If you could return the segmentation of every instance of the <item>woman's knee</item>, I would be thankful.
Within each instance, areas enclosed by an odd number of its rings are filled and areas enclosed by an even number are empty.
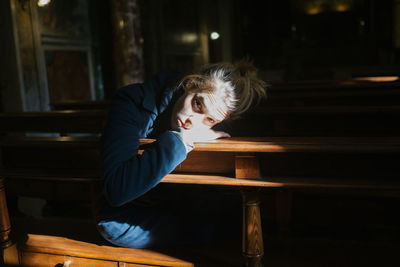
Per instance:
[[[151,237],[150,230],[143,229],[139,226],[129,224],[125,222],[111,221],[101,221],[97,224],[97,228],[100,233],[106,240],[115,245],[118,246],[133,248],[142,248],[149,247],[151,243]]]

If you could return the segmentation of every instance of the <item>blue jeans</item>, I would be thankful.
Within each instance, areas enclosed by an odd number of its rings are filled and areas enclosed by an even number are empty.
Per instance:
[[[131,203],[120,207],[112,207],[104,205],[101,217],[97,223],[97,227],[102,236],[111,243],[117,246],[133,248],[138,248],[161,247],[205,243],[211,241],[214,237],[219,236],[221,232],[233,230],[237,235],[241,233],[240,227],[241,221],[241,204],[236,201],[225,203],[221,196],[217,197],[215,196],[207,196],[206,200],[196,197],[189,200],[183,197],[184,201],[176,201],[169,199],[155,205],[146,206],[136,205]],[[231,213],[232,207],[236,212]]]

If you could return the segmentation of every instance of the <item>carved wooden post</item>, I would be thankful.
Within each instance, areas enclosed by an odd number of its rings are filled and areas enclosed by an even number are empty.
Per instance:
[[[4,178],[0,177],[0,241],[1,249],[3,250],[11,245],[11,241],[9,237],[10,231],[11,233],[11,228],[6,199],[5,189],[4,182]]]
[[[141,34],[139,0],[120,0],[116,1],[112,0],[110,2],[112,15],[114,48],[114,63],[117,88],[133,83],[142,82],[144,73],[143,60],[143,53],[142,44],[143,40]]]
[[[243,202],[243,213],[242,252],[246,260],[246,266],[253,267],[259,267],[263,266],[262,260],[264,253],[262,229],[259,202],[260,204],[259,195],[259,189],[255,190],[242,190]],[[235,176],[239,179],[256,179],[260,178],[260,173],[259,162],[256,156],[251,154],[245,155],[237,155],[235,158]]]

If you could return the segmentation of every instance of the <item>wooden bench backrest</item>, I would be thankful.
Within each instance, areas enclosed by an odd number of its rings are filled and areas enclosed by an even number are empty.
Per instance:
[[[13,133],[18,132],[22,133],[26,132],[47,133],[101,133],[101,132],[105,125],[107,110],[87,110],[85,111],[63,111],[41,112],[4,113],[0,113],[0,133]]]
[[[400,127],[397,121],[400,116],[400,106],[348,106],[310,107],[282,107],[260,106],[248,113],[243,115],[242,118],[232,123],[226,123],[226,127],[233,136],[343,136],[400,136]]]
[[[400,116],[400,106],[385,106],[381,107],[375,106],[364,107],[344,106],[320,107],[279,107],[259,106],[235,121],[224,123],[217,128],[223,129],[235,136],[257,137],[262,136],[371,136],[400,136],[400,127],[397,121]],[[78,111],[32,112],[20,113],[0,113],[0,133],[19,132],[53,132],[65,134],[70,133],[83,133],[100,134],[106,123],[107,115],[107,110],[94,110]]]
[[[336,106],[340,105],[345,106],[357,105],[358,106],[368,106],[375,105],[379,106],[396,105],[400,99],[400,80],[389,82],[380,81],[344,80],[342,81],[310,81],[288,82],[277,82],[273,83],[269,91],[269,98],[267,102],[269,106]]]

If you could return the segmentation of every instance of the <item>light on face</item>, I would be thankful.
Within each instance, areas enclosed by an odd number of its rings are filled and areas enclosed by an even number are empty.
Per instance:
[[[215,40],[219,39],[220,35],[218,32],[211,32],[210,35],[211,40]]]
[[[47,5],[52,1],[50,0],[38,0],[37,4],[39,7],[43,7]]]

